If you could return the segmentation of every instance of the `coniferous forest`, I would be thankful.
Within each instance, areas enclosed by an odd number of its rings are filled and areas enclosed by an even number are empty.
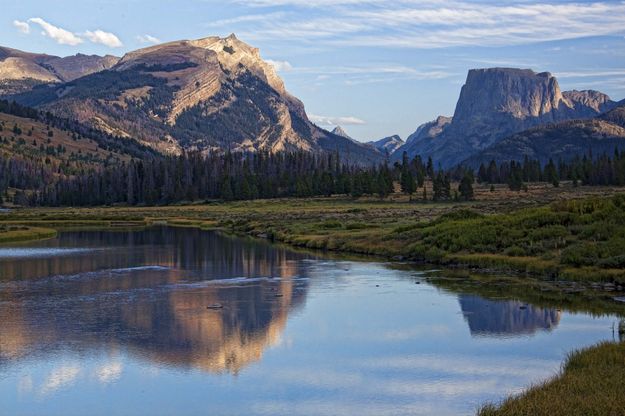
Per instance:
[[[436,169],[431,159],[424,161],[418,156],[411,160],[404,152],[402,160],[391,165],[388,161],[375,166],[364,166],[347,163],[340,153],[285,152],[274,154],[268,152],[246,153],[187,153],[177,156],[162,155],[136,142],[115,137],[64,119],[7,101],[0,101],[0,112],[38,121],[68,132],[77,140],[84,137],[94,140],[98,147],[109,152],[109,158],[98,165],[89,164],[51,163],[49,156],[64,151],[63,147],[46,149],[45,157],[19,157],[7,152],[0,152],[0,202],[9,199],[9,189],[15,190],[12,197],[13,204],[29,206],[89,206],[119,204],[140,205],[157,205],[200,200],[246,200],[285,197],[301,197],[343,195],[355,197],[373,195],[383,198],[394,192],[396,183],[403,193],[422,201],[469,200],[473,198],[474,181],[485,184],[507,184],[512,191],[523,191],[529,182],[547,182],[559,187],[560,180],[572,181],[573,185],[625,185],[625,153],[615,149],[613,154],[594,157],[592,153],[566,161],[550,161],[543,166],[538,160],[530,160],[483,164],[475,171],[462,166],[446,171]],[[19,145],[28,134],[16,124],[0,129],[0,140],[7,141],[8,136]],[[127,159],[111,158],[114,151],[116,155],[126,155]],[[425,185],[426,181],[432,183],[430,195]]]
[[[346,195],[354,197],[372,195],[384,198],[394,192],[396,182],[402,192],[421,200],[469,200],[473,198],[473,185],[475,181],[485,184],[507,184],[512,191],[522,191],[529,182],[547,182],[558,187],[561,180],[572,181],[573,185],[625,185],[625,152],[615,151],[613,156],[603,155],[597,158],[586,156],[567,162],[550,162],[544,166],[535,161],[497,163],[493,161],[487,166],[481,165],[477,172],[460,167],[450,171],[434,170],[431,160],[425,163],[418,157],[391,165],[384,163],[374,167],[364,167],[342,163],[339,154],[316,155],[304,152],[271,154],[264,152],[250,154],[234,153],[204,155],[197,153],[139,159],[67,175],[52,171],[42,163],[4,157],[0,158],[0,193],[5,197],[9,188],[18,189],[13,201],[18,205],[41,206],[92,206],[122,203],[132,205],[157,205],[200,200],[246,200],[285,197],[300,197]],[[424,186],[426,180],[433,184],[430,196]],[[452,182],[460,183],[452,189]]]

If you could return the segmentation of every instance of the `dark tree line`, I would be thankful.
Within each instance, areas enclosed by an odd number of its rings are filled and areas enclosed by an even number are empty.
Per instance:
[[[571,181],[575,187],[579,184],[590,186],[606,185],[625,186],[625,152],[615,149],[613,155],[604,154],[598,157],[593,157],[592,153],[582,156],[578,156],[569,161],[561,161],[555,162],[551,159],[543,166],[539,161],[530,159],[526,157],[523,162],[510,161],[498,164],[493,160],[487,166],[483,164],[479,167],[477,174],[478,181],[482,183],[498,184],[505,183],[513,190],[521,190],[529,182],[548,182],[557,187],[561,180]]]
[[[339,154],[316,154],[301,152],[272,154],[267,152],[251,153],[229,153],[223,154],[208,154],[193,153],[142,160],[137,159],[70,175],[46,171],[44,165],[29,161],[16,161],[5,159],[0,164],[0,191],[11,187],[30,190],[28,196],[20,194],[20,203],[24,205],[63,206],[88,206],[118,204],[143,205],[169,204],[181,201],[212,200],[249,200],[263,198],[347,195],[355,197],[373,195],[383,198],[394,192],[394,184],[399,183],[403,193],[412,196],[420,186],[424,191],[424,200],[428,199],[424,184],[429,177],[433,184],[433,201],[451,200],[451,173],[442,171],[435,171],[431,160],[424,164],[419,157],[412,160],[405,158],[391,167],[386,163],[371,167],[344,164]],[[461,185],[453,197],[457,199],[473,199],[473,172],[466,171]]]
[[[234,153],[202,155],[195,153],[144,160],[136,160],[99,170],[92,170],[83,174],[62,178],[32,193],[29,200],[30,205],[63,206],[108,205],[117,203],[150,205],[199,200],[248,200],[260,198],[325,196],[337,194],[348,194],[353,196],[374,195],[385,197],[393,191],[394,171],[385,164],[368,168],[341,164],[339,154],[316,155],[305,152],[272,154],[261,152],[252,154]]]

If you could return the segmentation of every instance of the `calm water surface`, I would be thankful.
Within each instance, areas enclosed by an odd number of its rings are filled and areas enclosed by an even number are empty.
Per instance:
[[[481,402],[498,399],[555,373],[569,350],[612,338],[613,316],[595,317],[538,307],[507,299],[487,300],[478,296],[444,291],[424,281],[422,272],[394,269],[392,264],[332,260],[255,241],[229,238],[209,231],[163,228],[134,231],[81,231],[61,233],[57,239],[12,248],[0,247],[0,415],[20,415],[420,415],[473,414]],[[206,308],[219,304],[221,309]]]

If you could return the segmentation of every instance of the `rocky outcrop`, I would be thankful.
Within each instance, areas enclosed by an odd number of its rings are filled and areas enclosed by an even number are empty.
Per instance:
[[[462,88],[452,121],[436,136],[436,140],[415,140],[409,148],[409,155],[413,157],[418,154],[424,157],[430,156],[443,167],[453,167],[467,157],[491,146],[507,136],[540,125],[568,120],[592,117],[617,105],[604,94],[594,91],[583,91],[561,92],[557,79],[547,72],[537,73],[528,69],[490,68],[470,70],[466,82]]]
[[[211,37],[195,40],[183,40],[153,46],[128,53],[111,69],[56,86],[12,97],[24,104],[36,107],[95,126],[103,126],[121,136],[133,138],[162,152],[177,153],[185,150],[214,151],[274,152],[285,151],[338,151],[352,162],[362,164],[375,163],[383,159],[383,154],[371,147],[321,129],[309,121],[302,102],[287,92],[282,81],[272,66],[262,59],[258,50],[231,35],[225,38]]]

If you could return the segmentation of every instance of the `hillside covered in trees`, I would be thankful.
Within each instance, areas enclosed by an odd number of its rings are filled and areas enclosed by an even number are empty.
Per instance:
[[[405,152],[401,160],[391,165],[388,161],[368,166],[349,164],[339,151],[323,153],[301,151],[289,152],[189,152],[177,156],[161,154],[130,139],[113,136],[83,125],[7,101],[0,101],[0,195],[3,203],[32,206],[86,206],[120,204],[137,205],[169,204],[184,201],[221,200],[246,200],[263,198],[347,195],[354,197],[373,195],[384,198],[398,190],[410,196],[410,200],[433,201],[473,199],[473,183],[508,184],[512,191],[522,191],[530,182],[548,182],[557,187],[561,180],[572,181],[574,185],[608,185],[625,186],[625,153],[616,149],[610,154],[578,156],[567,161],[550,159],[547,163],[527,157],[522,161],[482,163],[475,171],[462,165],[450,170],[436,169],[430,157],[426,162],[418,156],[410,159]]]

